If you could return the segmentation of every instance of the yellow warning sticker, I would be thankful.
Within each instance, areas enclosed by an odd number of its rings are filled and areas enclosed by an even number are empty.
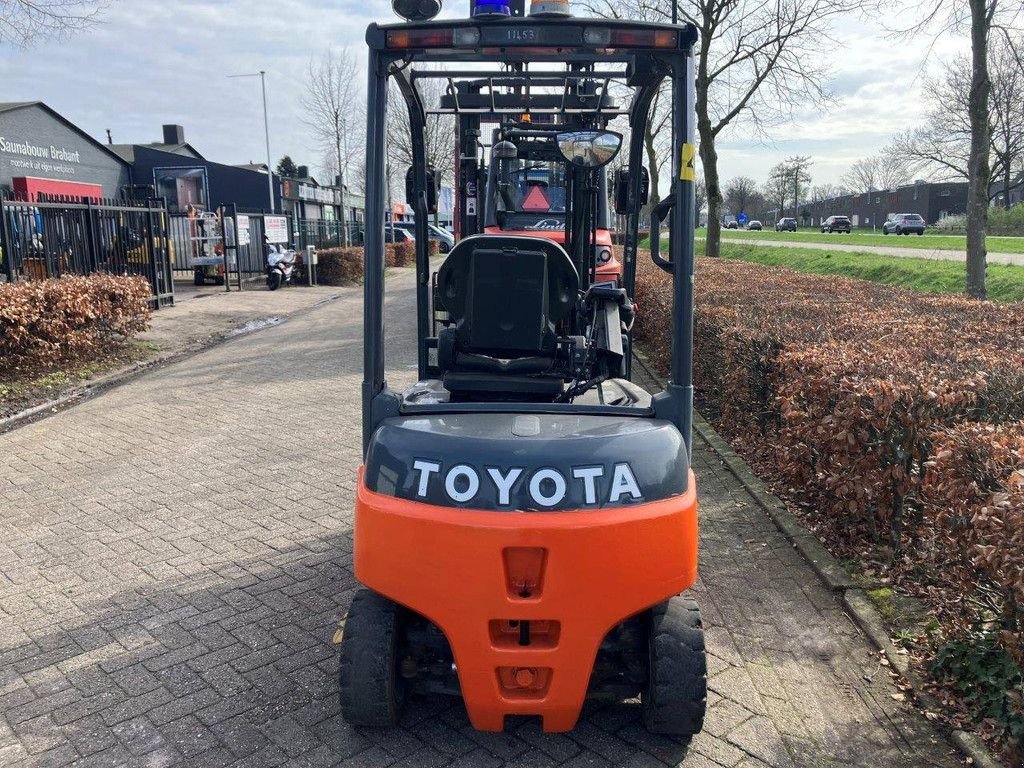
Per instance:
[[[682,146],[682,152],[679,179],[695,182],[696,178],[695,160],[696,158],[696,148],[695,144],[685,142]]]

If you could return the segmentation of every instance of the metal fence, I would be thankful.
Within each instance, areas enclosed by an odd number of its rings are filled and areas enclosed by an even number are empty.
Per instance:
[[[238,211],[235,206],[229,205],[211,212],[175,212],[170,214],[170,238],[174,278],[183,281],[227,283],[241,286],[243,282],[264,279],[266,272],[266,247],[264,243],[267,217],[282,218],[281,214]],[[294,223],[290,216],[284,215],[287,220],[288,242],[281,245],[295,247]],[[197,271],[203,272],[203,276],[197,276]]]
[[[146,277],[154,297],[150,300],[156,308],[174,302],[172,265],[167,228],[168,216],[161,200],[150,200],[145,203],[43,196],[33,201],[0,196],[0,256],[3,274],[9,282],[99,272]]]
[[[347,244],[351,246],[359,246],[363,244],[363,222],[355,221],[342,222],[337,220],[317,219],[300,219],[295,222],[297,246],[300,250],[312,245],[318,249],[344,246],[346,242],[345,238],[346,230],[348,235]]]

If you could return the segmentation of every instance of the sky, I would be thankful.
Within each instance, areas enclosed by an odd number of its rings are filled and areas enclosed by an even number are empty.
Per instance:
[[[109,0],[99,24],[66,40],[40,42],[25,50],[0,44],[0,101],[41,100],[100,141],[110,129],[115,143],[144,143],[161,140],[161,126],[169,122],[184,125],[186,140],[208,159],[231,164],[266,160],[259,78],[228,78],[232,75],[266,71],[272,163],[287,153],[297,164],[320,165],[322,153],[303,117],[304,76],[312,58],[318,58],[330,47],[352,47],[362,61],[364,28],[372,21],[395,21],[388,1],[371,0]],[[723,135],[719,142],[720,176],[724,181],[741,174],[763,182],[773,164],[793,154],[813,156],[813,183],[836,183],[854,160],[880,151],[893,133],[914,125],[923,109],[918,95],[929,38],[894,41],[872,20],[848,19],[837,31],[846,45],[835,52],[829,88],[836,95],[827,112],[809,111],[777,130],[771,140],[752,139],[739,130]],[[927,60],[927,71],[937,71],[945,60],[967,48],[965,39],[943,38]],[[448,2],[442,16],[460,16],[468,11],[468,4]]]

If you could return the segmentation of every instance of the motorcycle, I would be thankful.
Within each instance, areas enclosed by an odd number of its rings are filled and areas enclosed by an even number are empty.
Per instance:
[[[292,249],[272,250],[267,253],[267,288],[272,291],[284,284],[296,284],[298,279],[298,269],[296,263],[296,251]]]

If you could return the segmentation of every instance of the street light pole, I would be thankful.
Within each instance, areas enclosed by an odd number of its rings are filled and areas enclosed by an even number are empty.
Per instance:
[[[265,70],[260,70],[259,74],[261,81],[262,96],[264,116],[265,138],[267,163],[268,183],[269,209],[271,213],[275,213],[275,202],[273,188],[273,168],[271,164],[271,152],[270,148],[268,116],[265,81]]]
[[[269,128],[268,113],[265,82],[265,71],[261,70],[257,73],[252,73],[233,75],[227,76],[230,78],[253,77],[259,77],[261,81],[262,100],[263,106],[266,149],[266,156],[268,187],[269,209],[269,213],[276,213],[273,185],[273,172],[269,136]]]

